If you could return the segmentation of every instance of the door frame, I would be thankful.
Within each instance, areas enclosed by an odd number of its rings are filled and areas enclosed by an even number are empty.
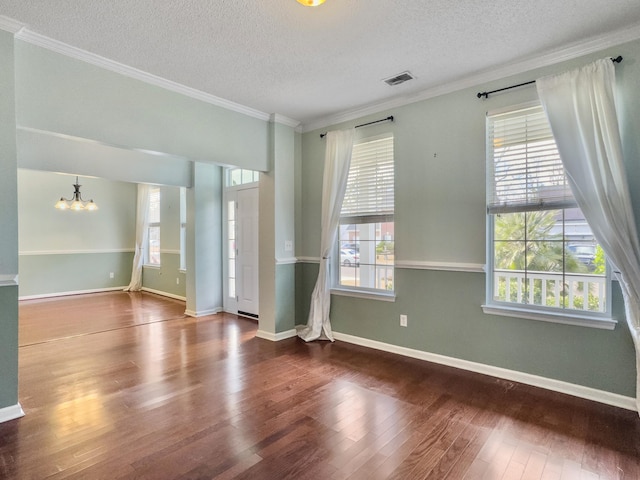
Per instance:
[[[235,222],[237,219],[237,191],[255,189],[259,191],[259,181],[250,183],[233,186],[225,186],[223,190],[223,226],[222,230],[223,240],[223,311],[238,315],[238,306],[237,295],[232,298],[229,294],[229,263],[230,259],[229,254],[229,223],[228,206],[229,202],[233,201],[235,206],[236,212]],[[237,223],[236,225],[236,241],[237,239]],[[227,175],[225,172],[225,179]]]

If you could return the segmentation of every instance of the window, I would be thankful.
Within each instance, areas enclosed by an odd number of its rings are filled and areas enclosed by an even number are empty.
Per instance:
[[[226,185],[229,187],[249,184],[250,183],[258,182],[260,172],[256,171],[236,168],[234,169],[228,169],[227,174]]]
[[[530,107],[488,116],[487,131],[487,205],[489,238],[488,253],[487,303],[549,313],[598,316],[609,313],[609,286],[604,255],[571,192],[551,130],[542,107],[537,105]]]
[[[147,265],[160,265],[160,188],[151,188],[149,194],[148,229],[148,234]]]
[[[180,270],[186,270],[186,212],[187,208],[186,203],[186,187],[180,187]]]
[[[368,140],[354,145],[346,192],[341,211],[338,240],[339,262],[337,280],[339,287],[362,290],[381,291],[393,291],[394,265],[394,173],[393,136],[385,136]]]
[[[228,280],[228,296],[233,299],[236,299],[236,255],[237,251],[236,244],[236,203],[233,199],[227,202],[227,244]]]

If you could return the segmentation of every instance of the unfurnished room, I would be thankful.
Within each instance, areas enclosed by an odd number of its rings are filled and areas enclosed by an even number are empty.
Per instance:
[[[0,5],[0,451],[0,479],[287,479],[584,480],[640,479],[640,6],[637,0],[531,1],[354,0],[68,1],[1,0]]]

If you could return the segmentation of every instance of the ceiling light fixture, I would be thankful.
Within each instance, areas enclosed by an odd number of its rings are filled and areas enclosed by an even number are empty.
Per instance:
[[[71,199],[66,199],[63,197],[55,204],[55,208],[62,210],[67,210],[82,211],[80,210],[94,211],[98,209],[98,206],[94,203],[93,199],[87,201],[83,201],[80,190],[81,185],[78,184],[78,177],[76,177],[76,182],[74,185],[74,191],[73,195]]]
[[[318,6],[324,3],[326,1],[324,0],[296,0],[303,5],[313,7]]]

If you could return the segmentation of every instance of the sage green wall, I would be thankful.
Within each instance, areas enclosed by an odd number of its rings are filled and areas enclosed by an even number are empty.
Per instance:
[[[193,160],[235,165],[254,170],[266,170],[268,121],[235,112],[146,83],[22,41],[16,41],[16,76],[17,118],[19,126],[71,135],[94,140],[117,146],[151,150],[186,157]]]
[[[164,293],[184,299],[186,299],[186,272],[180,270],[180,255],[175,253],[161,252],[161,264],[159,267],[153,266],[143,266],[143,288],[150,289],[160,293]]]
[[[0,105],[0,206],[0,275],[0,409],[16,405],[18,401],[18,288],[14,280],[18,273],[18,222],[16,156],[15,130],[16,126],[14,96],[15,83],[14,62],[14,44],[13,35],[0,30]]]
[[[100,209],[93,212],[58,211],[53,206],[60,197],[71,198],[76,177],[47,172],[18,169],[19,261],[20,285],[20,297],[127,286],[129,282],[135,242],[135,211],[137,188],[135,184],[106,180],[98,178],[78,178],[84,200],[93,198]],[[110,278],[112,272],[115,278]]]
[[[160,237],[161,261],[159,267],[153,267],[145,266],[143,270],[143,287],[181,297],[186,297],[186,276],[184,271],[180,271],[180,189],[176,187],[165,187],[160,187]]]
[[[270,170],[260,176],[259,201],[260,208],[259,223],[260,240],[259,245],[259,333],[275,334],[291,330],[295,327],[295,285],[294,246],[296,238],[295,227],[295,213],[296,191],[295,180],[296,134],[292,127],[273,122],[270,129]],[[292,242],[292,251],[287,251],[284,244],[288,241]]]
[[[395,136],[396,194],[396,260],[408,262],[443,262],[485,265],[485,116],[487,111],[536,100],[535,87],[523,87],[479,101],[475,93],[531,80],[548,73],[558,73],[601,57],[621,55],[626,59],[617,68],[624,151],[636,213],[640,212],[639,138],[640,123],[640,64],[637,60],[640,40],[582,58],[397,108],[329,128],[343,128],[394,114],[397,121],[356,130],[360,138],[390,131]],[[401,346],[547,377],[633,397],[635,390],[635,359],[633,345],[625,323],[622,302],[617,287],[613,300],[614,315],[620,322],[614,331],[610,331],[483,314],[481,307],[485,299],[485,277],[483,273],[447,272],[396,268],[395,279],[397,299],[394,303],[332,295],[331,321],[335,331]],[[318,131],[304,133],[302,143],[302,242],[297,251],[298,256],[319,257],[321,187],[324,156],[324,144]],[[306,322],[309,300],[317,273],[318,265],[310,263],[298,266],[296,320],[300,325]],[[399,314],[408,314],[408,328],[399,327]]]

